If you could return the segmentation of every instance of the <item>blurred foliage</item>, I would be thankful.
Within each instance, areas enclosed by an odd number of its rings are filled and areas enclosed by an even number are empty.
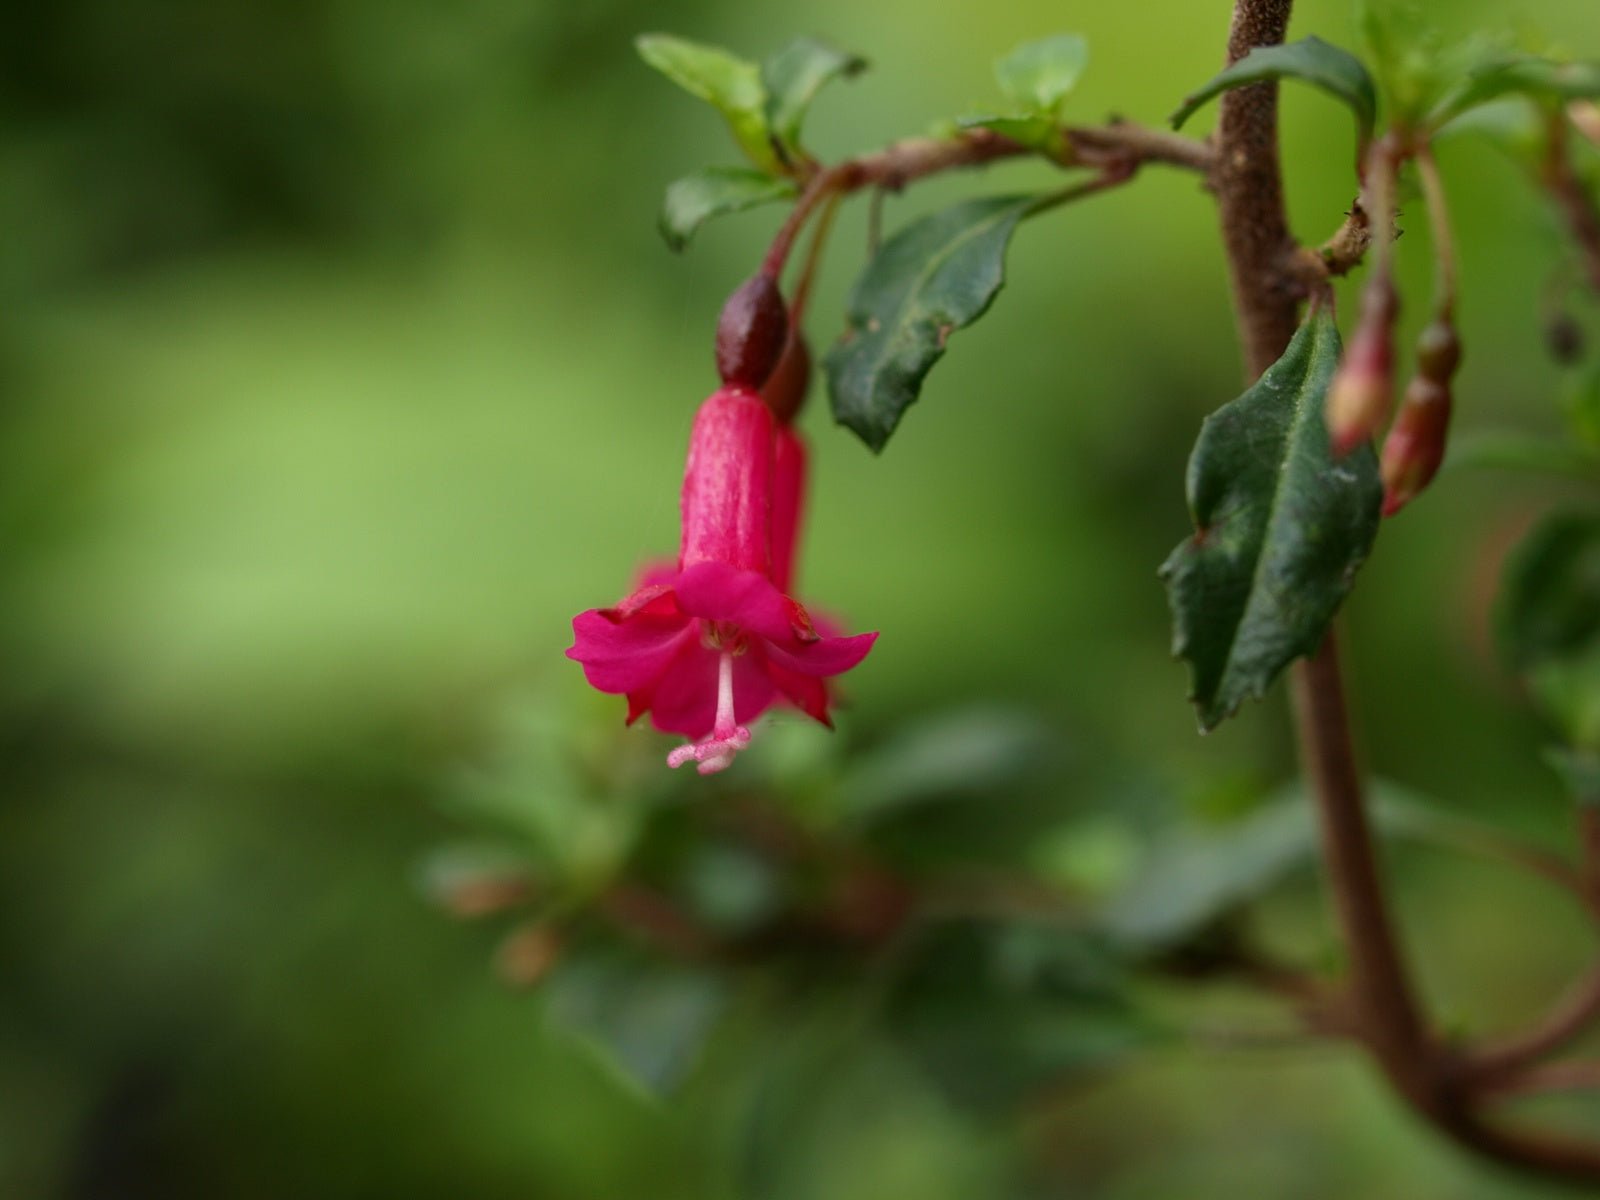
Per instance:
[[[771,208],[702,229],[689,257],[668,256],[651,226],[663,185],[724,150],[716,120],[637,63],[631,39],[668,18],[641,0],[309,3],[74,0],[15,9],[0,48],[0,1109],[0,1195],[23,1197],[815,1197],[1540,1195],[1419,1136],[1351,1051],[1243,1050],[1207,1032],[1281,1033],[1283,1011],[1228,982],[1244,949],[1315,968],[1334,956],[1280,782],[1293,766],[1282,714],[1270,699],[1203,743],[1195,738],[1153,568],[1184,527],[1182,466],[1197,425],[1239,382],[1212,210],[1190,179],[1154,171],[1111,201],[1031,222],[1016,237],[1002,312],[964,335],[880,461],[811,413],[818,473],[805,590],[883,635],[835,735],[776,718],[736,770],[711,782],[665,773],[662,741],[583,688],[562,656],[571,612],[620,596],[639,560],[673,544],[681,448],[694,404],[711,385],[710,322],[771,231]],[[1459,822],[1561,848],[1571,809],[1539,755],[1551,732],[1493,660],[1490,613],[1505,552],[1539,511],[1592,498],[1575,478],[1455,470],[1383,534],[1348,612],[1368,760]],[[692,0],[671,7],[674,29],[760,56],[805,31],[871,54],[874,71],[817,97],[805,145],[821,158],[863,149],[984,104],[991,58],[1071,23],[1093,50],[1069,110],[1157,121],[1219,65],[1224,5],[1060,6],[778,5]],[[1558,314],[1594,346],[1595,303],[1574,288],[1559,225],[1490,143],[1464,136],[1439,149],[1465,247],[1460,427],[1554,440],[1594,359],[1545,361],[1543,329]],[[1426,986],[1463,1028],[1506,1028],[1549,1000],[1590,950],[1583,924],[1535,883],[1406,842],[1396,876]],[[1337,226],[1350,194],[1346,117],[1317,94],[1284,92],[1291,216],[1307,241]],[[924,187],[886,206],[887,229],[979,191],[1046,187],[1050,169],[1026,162]],[[848,211],[813,310],[817,330],[840,328],[866,219]],[[1521,11],[1574,53],[1600,53],[1600,23],[1587,0],[1534,0]],[[1293,33],[1361,44],[1343,0],[1302,0]],[[1502,19],[1495,5],[1430,3],[1424,15],[1454,41]],[[1401,285],[1422,292],[1430,269],[1421,227],[1400,244]],[[1259,869],[1206,873],[1214,839],[1254,845]]]

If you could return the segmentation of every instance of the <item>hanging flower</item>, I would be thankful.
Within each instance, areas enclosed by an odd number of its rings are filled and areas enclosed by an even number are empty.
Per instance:
[[[717,390],[701,407],[693,426],[682,494],[682,539],[676,568],[649,571],[637,591],[613,608],[588,610],[573,619],[575,642],[566,654],[582,664],[589,683],[601,691],[628,696],[630,723],[648,712],[656,728],[696,739],[668,754],[670,767],[694,761],[702,774],[723,770],[750,740],[748,724],[774,703],[786,700],[824,724],[830,724],[826,679],[855,667],[868,653],[877,635],[825,636],[799,603],[785,595],[775,580],[789,585],[804,471],[803,448],[797,465],[790,446],[779,469],[783,491],[774,499],[776,440],[773,415],[755,392],[737,384]]]

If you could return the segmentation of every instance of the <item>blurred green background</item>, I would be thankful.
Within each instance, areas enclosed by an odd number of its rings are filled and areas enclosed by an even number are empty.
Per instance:
[[[13,8],[0,49],[0,1041],[0,1195],[22,1197],[806,1197],[1535,1196],[1545,1192],[1441,1147],[1345,1048],[1163,1046],[1003,1120],[971,1118],[894,1051],[817,1005],[787,1024],[755,1005],[716,1033],[672,1102],[652,1100],[491,968],[504,925],[452,922],[419,887],[419,863],[463,832],[455,783],[540,728],[608,738],[623,714],[562,657],[574,611],[616,600],[640,559],[673,546],[682,448],[693,408],[712,385],[711,323],[776,226],[775,209],[717,223],[675,258],[653,230],[660,188],[695,165],[736,160],[716,117],[639,64],[631,36],[657,27],[763,56],[795,33],[816,33],[871,57],[872,72],[818,100],[808,138],[824,157],[866,149],[991,101],[990,60],[1023,39],[1066,29],[1087,34],[1093,59],[1070,112],[1156,122],[1219,64],[1227,4],[859,3],[312,0],[68,0]],[[834,737],[781,720],[718,791],[677,779],[674,804],[719,804],[787,753],[801,774],[881,745],[946,710],[998,704],[1049,731],[1054,846],[1064,878],[1116,875],[1161,814],[1226,815],[1249,807],[1293,772],[1280,696],[1197,738],[1154,569],[1186,529],[1182,469],[1201,416],[1236,392],[1239,370],[1211,204],[1192,177],[1152,168],[1133,188],[1062,211],[1021,231],[997,311],[959,339],[881,460],[811,409],[816,479],[804,593],[881,636]],[[1494,663],[1486,627],[1497,561],[1554,490],[1518,476],[1446,474],[1423,503],[1388,525],[1348,612],[1349,666],[1367,761],[1439,806],[1563,846],[1569,808],[1538,754],[1547,734]],[[1542,297],[1566,250],[1545,205],[1490,147],[1464,139],[1440,151],[1463,248],[1461,428],[1558,429],[1562,374],[1544,354]],[[1591,949],[1565,901],[1497,868],[1404,847],[1394,855],[1403,917],[1427,990],[1453,1027],[1494,1029],[1538,1011]],[[1289,88],[1283,126],[1293,226],[1313,242],[1335,229],[1351,197],[1349,117],[1321,95]],[[1266,923],[1303,961],[1331,954],[1315,880],[1302,871],[1275,901]],[[1045,183],[1047,168],[1018,163],[932,183],[886,205],[891,224],[958,196]],[[843,216],[813,314],[813,340],[826,344],[864,250],[861,204]],[[1600,54],[1593,0],[1528,0],[1517,16],[1575,54]],[[1344,0],[1304,0],[1293,30],[1357,44]],[[1429,14],[1453,33],[1500,23],[1502,6],[1434,0]],[[1430,273],[1421,223],[1399,252],[1415,323]],[[618,744],[651,764],[667,741],[637,729]],[[533,768],[517,786],[534,807],[556,786]],[[1202,1020],[1214,996],[1172,1001]]]

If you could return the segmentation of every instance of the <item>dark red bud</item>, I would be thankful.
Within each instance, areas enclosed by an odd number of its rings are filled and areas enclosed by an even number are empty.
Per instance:
[[[1393,356],[1389,325],[1383,324],[1362,324],[1357,330],[1346,350],[1344,360],[1331,383],[1326,405],[1326,418],[1334,454],[1341,457],[1368,440],[1387,419],[1392,403],[1392,372]]]
[[[1417,363],[1420,376],[1438,383],[1446,383],[1451,379],[1460,363],[1461,351],[1459,339],[1450,320],[1440,317],[1431,322],[1420,333],[1417,344]]]
[[[780,424],[790,424],[803,406],[809,388],[811,372],[811,360],[805,337],[797,330],[792,330],[777,364],[762,390],[762,397]]]
[[[786,342],[788,321],[784,302],[773,279],[759,273],[733,292],[723,307],[717,328],[715,348],[717,369],[724,384],[758,390],[766,382],[777,364]]]
[[[1384,443],[1381,461],[1381,471],[1385,487],[1383,514],[1391,517],[1426,487],[1437,471],[1444,456],[1452,402],[1450,390],[1446,384],[1418,375],[1408,384],[1400,411]]]

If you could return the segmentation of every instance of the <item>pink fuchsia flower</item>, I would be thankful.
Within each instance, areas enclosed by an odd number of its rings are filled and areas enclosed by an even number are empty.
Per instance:
[[[582,664],[588,682],[601,691],[627,696],[630,724],[648,711],[655,728],[696,739],[667,756],[670,767],[694,761],[702,774],[723,770],[750,740],[749,723],[777,701],[789,702],[824,724],[829,724],[827,679],[852,668],[866,656],[877,635],[824,636],[801,605],[784,594],[774,581],[772,550],[776,534],[784,537],[780,575],[788,582],[799,503],[798,489],[774,504],[775,428],[771,412],[754,392],[733,385],[718,390],[701,407],[693,427],[682,495],[682,540],[676,569],[650,571],[637,591],[613,608],[588,610],[573,619],[575,642],[566,654]]]

